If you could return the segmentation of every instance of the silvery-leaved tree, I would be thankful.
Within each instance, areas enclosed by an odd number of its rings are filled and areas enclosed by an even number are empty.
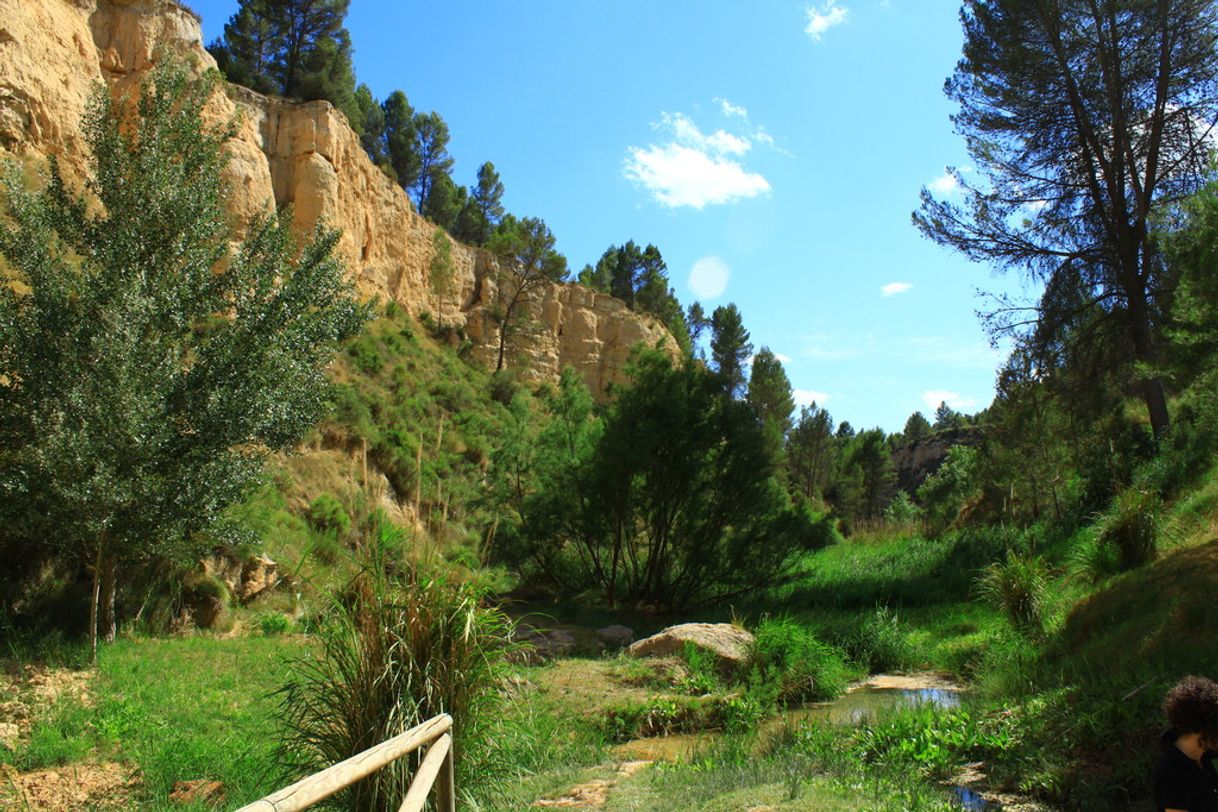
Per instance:
[[[117,565],[159,559],[190,561],[219,540],[236,539],[239,529],[225,519],[226,510],[255,487],[268,453],[290,447],[323,414],[329,389],[324,372],[338,341],[356,332],[367,317],[332,252],[339,234],[321,229],[307,245],[294,245],[288,223],[272,214],[254,224],[244,242],[235,246],[223,200],[224,141],[231,131],[206,127],[199,112],[218,87],[214,73],[195,79],[181,63],[165,58],[133,94],[117,98],[98,88],[83,125],[92,156],[83,191],[69,187],[54,159],[45,189],[31,193],[12,172],[5,183],[0,230],[0,435],[0,519],[8,534],[52,545],[57,558],[92,568],[91,635],[95,654],[100,606],[103,636],[113,635],[112,599]]]

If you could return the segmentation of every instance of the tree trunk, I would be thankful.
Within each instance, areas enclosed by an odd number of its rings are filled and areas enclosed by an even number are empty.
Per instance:
[[[114,642],[116,635],[116,615],[115,608],[116,574],[117,563],[113,556],[103,557],[100,582],[98,613],[98,632],[102,640],[106,642]]]
[[[1148,308],[1144,290],[1131,290],[1129,297],[1128,308],[1130,337],[1133,344],[1135,360],[1140,364],[1153,369],[1159,359],[1151,332]],[[1162,440],[1171,426],[1162,379],[1157,374],[1153,374],[1141,381],[1142,395],[1147,408],[1153,434],[1156,441]]]
[[[94,564],[90,606],[89,628],[91,655],[92,665],[97,665],[98,613],[102,560],[102,546],[99,541]]]

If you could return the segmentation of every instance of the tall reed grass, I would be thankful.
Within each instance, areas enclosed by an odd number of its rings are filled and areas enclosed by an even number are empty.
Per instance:
[[[295,663],[293,677],[280,691],[283,737],[277,760],[289,778],[302,777],[360,752],[443,712],[454,717],[455,754],[458,762],[478,747],[480,735],[499,698],[497,686],[512,624],[500,610],[487,607],[476,587],[457,583],[409,564],[395,571],[374,558],[335,601],[331,611],[318,628],[316,650]],[[355,810],[396,810],[419,759],[405,758],[351,787],[337,799],[343,808]]]

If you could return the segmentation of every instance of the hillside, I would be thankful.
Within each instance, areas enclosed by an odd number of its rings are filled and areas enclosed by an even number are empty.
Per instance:
[[[456,291],[441,299],[428,281],[435,227],[415,212],[404,191],[371,163],[343,115],[325,101],[294,103],[266,97],[230,84],[227,95],[215,98],[205,115],[217,124],[236,120],[238,129],[228,144],[228,207],[239,226],[273,208],[292,207],[294,232],[307,238],[320,222],[343,230],[337,252],[363,295],[395,303],[414,316],[426,312],[470,338],[473,358],[494,365],[499,330],[494,316],[496,261],[488,252],[452,243]],[[194,14],[171,0],[2,0],[0,8],[0,154],[35,161],[54,154],[70,176],[80,177],[88,161],[79,125],[92,89],[99,81],[117,89],[133,85],[153,66],[158,48],[166,47],[184,53],[202,69],[216,66],[202,46],[200,23]],[[512,345],[508,363],[530,379],[554,381],[565,366],[577,368],[592,391],[602,397],[610,384],[622,381],[622,369],[633,345],[665,343],[676,353],[675,343],[657,320],[631,310],[615,298],[573,285],[549,285],[528,304],[539,330]]]

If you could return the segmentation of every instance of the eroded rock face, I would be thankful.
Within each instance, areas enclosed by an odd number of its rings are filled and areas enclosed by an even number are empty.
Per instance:
[[[686,645],[692,645],[715,656],[721,668],[732,669],[744,666],[750,659],[755,642],[754,636],[746,630],[732,624],[688,623],[666,628],[657,634],[639,641],[629,647],[628,652],[633,657],[651,657],[677,655],[683,652]]]
[[[435,227],[414,212],[406,194],[369,161],[342,113],[326,102],[289,103],[229,85],[226,95],[211,100],[204,117],[215,123],[237,120],[237,132],[227,145],[230,161],[225,177],[233,221],[239,236],[253,219],[276,207],[293,206],[295,233],[308,237],[320,222],[343,230],[338,252],[363,295],[395,301],[414,314],[429,312],[445,325],[465,329],[475,344],[475,356],[493,367],[498,353],[498,327],[489,313],[495,301],[496,260],[485,252],[452,242],[456,290],[441,300],[429,282]],[[79,125],[93,87],[102,82],[119,89],[132,85],[154,64],[158,47],[170,46],[202,70],[216,65],[203,48],[199,19],[172,0],[0,0],[0,154],[59,157],[69,178],[81,178],[88,162]],[[576,286],[550,285],[529,304],[538,329],[524,332],[507,353],[509,365],[522,367],[525,378],[553,380],[564,366],[574,365],[597,396],[620,379],[633,344],[665,342],[674,356],[678,349],[662,325],[650,317],[629,311],[621,302]]]

